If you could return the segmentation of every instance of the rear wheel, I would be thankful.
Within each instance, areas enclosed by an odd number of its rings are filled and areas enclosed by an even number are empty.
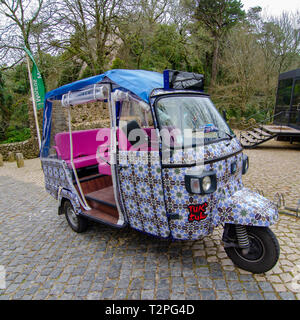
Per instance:
[[[69,225],[75,232],[80,233],[85,232],[88,226],[88,220],[76,214],[74,209],[70,201],[66,200],[63,205],[63,208],[66,219]]]
[[[225,247],[225,250],[228,256],[234,263],[238,267],[253,273],[264,273],[268,271],[274,267],[278,260],[280,251],[279,244],[277,239],[275,235],[269,228],[265,227],[259,227],[247,226],[246,228],[250,244],[249,250],[242,249],[237,247]],[[233,232],[234,225],[232,225],[230,231]]]

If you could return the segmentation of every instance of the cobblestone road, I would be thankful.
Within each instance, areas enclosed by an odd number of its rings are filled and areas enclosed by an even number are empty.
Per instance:
[[[300,220],[292,217],[281,215],[278,223],[272,228],[279,240],[281,248],[280,259],[274,269],[263,275],[254,275],[236,268],[228,258],[221,244],[222,228],[217,228],[212,235],[201,240],[189,242],[174,242],[158,240],[130,229],[118,230],[90,222],[90,227],[85,234],[76,234],[68,226],[64,216],[57,216],[57,203],[44,190],[42,173],[38,159],[25,161],[25,168],[16,169],[16,163],[5,163],[5,167],[0,167],[0,265],[6,269],[6,289],[0,289],[0,299],[205,299],[285,299],[300,300]],[[244,180],[246,186],[264,191],[265,196],[272,199],[275,192],[284,192],[288,206],[295,206],[300,196],[300,149],[270,148],[275,144],[271,142],[263,148],[245,151],[250,157],[250,170]]]

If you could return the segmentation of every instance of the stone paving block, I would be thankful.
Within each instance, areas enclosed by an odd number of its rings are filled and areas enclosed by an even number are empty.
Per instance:
[[[187,299],[195,300],[199,300],[200,298],[200,294],[199,290],[197,286],[191,286],[187,287],[185,291]]]
[[[196,269],[196,273],[198,277],[205,277],[210,275],[210,272],[208,267],[197,267]]]
[[[87,300],[99,300],[101,296],[101,293],[97,292],[89,292],[86,297]]]
[[[140,300],[141,298],[141,290],[133,290],[135,291],[130,291],[128,295],[127,294],[127,299],[130,300]]]
[[[280,292],[279,295],[281,298],[281,299],[286,300],[295,300],[295,295],[291,292]]]
[[[269,292],[264,292],[263,295],[266,301],[267,300],[278,300],[278,298],[275,293]]]
[[[228,287],[231,292],[242,291],[243,289],[243,288],[242,284],[238,281],[228,281],[227,283]]]
[[[104,283],[104,288],[115,288],[117,284],[118,280],[116,279],[107,279]]]
[[[238,280],[238,274],[236,272],[232,271],[227,271],[223,272],[225,273],[225,278],[228,280]]]
[[[200,295],[201,295],[201,299],[204,300],[216,300],[216,295],[214,291],[212,290],[201,290]]]
[[[49,291],[47,290],[42,290],[44,289],[37,291],[33,297],[36,300],[42,300],[47,299],[45,298],[49,295]]]
[[[262,282],[258,282],[258,284],[261,290],[265,292],[273,292],[274,290],[274,289],[270,283],[265,281],[260,281]]]
[[[168,289],[158,289],[156,293],[156,299],[161,300],[166,300],[170,299],[170,290]]]
[[[225,280],[221,279],[216,279],[218,280],[214,280],[213,283],[214,286],[216,290],[227,290],[227,286]]]
[[[255,282],[249,281],[245,282],[242,282],[242,284],[243,288],[247,291],[259,291],[259,287],[258,286]]]
[[[198,280],[198,284],[200,289],[212,289],[213,287],[213,281],[211,279],[207,278],[199,278]]]
[[[232,300],[232,297],[230,293],[225,291],[218,291],[216,292],[217,298],[217,300]]]
[[[141,295],[141,299],[144,300],[153,300],[155,295],[154,294],[154,290],[143,290]]]
[[[143,288],[146,290],[153,290],[155,287],[155,281],[154,279],[152,280],[144,280],[144,283]]]
[[[130,286],[130,290],[138,290],[142,288],[142,280],[139,278],[134,278],[131,283]]]
[[[264,300],[264,299],[261,293],[259,292],[247,292],[247,298],[250,300]]]
[[[170,298],[170,300],[184,300],[185,295],[183,294],[185,293],[172,292]]]
[[[21,171],[15,170],[15,162],[0,168],[0,194],[7,199],[13,198],[18,200],[10,203],[3,208],[0,202],[0,218],[3,213],[11,219],[4,219],[0,225],[0,265],[6,265],[7,277],[6,277],[7,288],[0,291],[0,299],[254,299],[279,300],[285,299],[300,300],[300,293],[293,291],[290,285],[291,279],[295,276],[292,271],[299,264],[299,227],[293,218],[281,215],[278,223],[271,228],[278,237],[281,245],[281,256],[276,268],[263,275],[254,275],[229,264],[230,261],[220,243],[222,228],[216,228],[213,234],[199,241],[171,242],[154,239],[132,230],[117,230],[92,223],[87,233],[79,235],[70,230],[63,216],[57,216],[57,202],[44,191],[42,172],[39,167],[39,160],[36,162],[36,169],[32,165],[36,160],[25,160],[24,176],[19,174]],[[2,176],[5,176],[5,183],[13,186],[14,193],[2,186]],[[15,171],[19,171],[17,181]],[[254,177],[256,172],[248,172]]]
[[[69,293],[75,294],[77,290],[77,286],[75,285],[66,285],[64,289],[64,293],[71,294]]]
[[[236,292],[232,292],[231,294],[233,298],[233,300],[247,300],[247,296],[245,292],[241,291],[234,291]]]

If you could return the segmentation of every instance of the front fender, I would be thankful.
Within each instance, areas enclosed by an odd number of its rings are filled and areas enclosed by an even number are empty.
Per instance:
[[[278,218],[278,212],[277,208],[274,203],[257,193],[247,188],[242,188],[242,189],[233,194],[232,196],[220,202],[218,206],[218,213],[220,218],[220,222],[223,224],[227,223],[254,226],[259,226],[268,227],[276,222]]]
[[[64,188],[59,188],[58,195],[58,213],[59,215],[62,214],[61,206],[62,204],[62,200],[65,199],[69,200],[71,203],[73,207],[76,214],[79,214],[81,211],[80,204],[77,195],[73,193],[69,190]]]

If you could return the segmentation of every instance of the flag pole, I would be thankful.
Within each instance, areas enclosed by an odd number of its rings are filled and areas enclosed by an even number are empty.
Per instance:
[[[33,105],[33,109],[35,121],[37,132],[38,141],[39,145],[39,151],[41,148],[41,140],[39,126],[37,115],[36,101],[35,101],[33,85],[32,77],[30,67],[30,63],[29,58],[27,53],[26,52],[26,56],[27,62],[28,72],[30,83],[31,93]]]

